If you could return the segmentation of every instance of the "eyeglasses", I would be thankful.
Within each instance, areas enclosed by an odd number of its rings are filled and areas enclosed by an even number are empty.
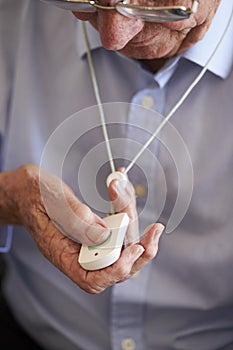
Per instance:
[[[82,12],[86,12],[91,13],[95,12],[99,9],[104,10],[115,10],[124,16],[139,19],[146,21],[153,22],[173,22],[188,19],[192,13],[196,13],[198,8],[199,0],[192,0],[192,7],[178,6],[144,6],[131,4],[126,0],[121,1],[117,3],[112,6],[102,5],[100,4],[99,0],[41,0],[47,3],[53,4],[61,8],[73,11]]]

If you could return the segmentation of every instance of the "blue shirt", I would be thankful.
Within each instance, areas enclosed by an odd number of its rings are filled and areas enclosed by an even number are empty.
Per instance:
[[[129,173],[133,183],[146,186],[146,195],[138,198],[141,232],[149,223],[159,220],[168,223],[178,194],[187,203],[186,193],[190,191],[190,176],[192,188],[190,203],[170,232],[162,236],[157,257],[136,276],[125,282],[118,284],[98,295],[88,295],[56,269],[41,255],[29,234],[21,227],[15,227],[11,251],[5,256],[9,269],[8,277],[3,286],[6,297],[20,323],[45,348],[53,350],[104,350],[144,350],[193,349],[208,350],[233,349],[233,277],[232,273],[233,221],[232,211],[233,203],[233,139],[232,135],[233,85],[232,63],[233,59],[233,29],[232,24],[207,72],[172,118],[170,125],[165,128],[159,141],[155,140]],[[3,169],[11,169],[28,162],[45,165],[53,170],[60,155],[58,146],[49,148],[47,160],[41,158],[47,141],[60,133],[61,146],[71,135],[62,128],[73,119],[77,137],[73,142],[69,141],[62,171],[64,179],[88,205],[101,214],[107,210],[104,176],[109,171],[103,142],[89,70],[80,22],[69,12],[35,1],[24,0],[15,4],[5,0],[0,13],[0,131],[3,138]],[[232,8],[228,0],[222,0],[216,16],[205,38],[185,53],[172,59],[155,75],[150,72],[138,62],[102,48],[97,33],[88,26],[93,59],[102,100],[106,107],[108,121],[121,122],[120,128],[109,127],[114,153],[120,162],[130,160],[137,150],[154,130],[163,116],[167,115],[201,70],[223,32]],[[97,161],[94,152],[96,147],[103,151]],[[181,145],[180,152],[174,153],[174,146]],[[125,115],[114,113],[128,110]],[[96,193],[93,182],[99,187]],[[183,179],[180,185],[178,174]],[[149,107],[148,113],[143,107]]]

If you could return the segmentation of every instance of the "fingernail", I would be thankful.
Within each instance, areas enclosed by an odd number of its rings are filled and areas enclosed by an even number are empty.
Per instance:
[[[163,224],[159,223],[160,224],[156,224],[156,229],[154,239],[156,241],[159,239],[163,232],[165,227]]]
[[[121,196],[123,196],[127,194],[126,190],[127,186],[127,181],[125,180],[115,180],[113,184],[113,187],[117,194]]]
[[[100,226],[90,226],[86,233],[87,236],[90,241],[93,242],[93,245],[97,245],[104,242],[109,236],[110,234],[110,229],[107,229]]]
[[[141,245],[135,245],[135,250],[133,256],[133,261],[135,261],[143,254],[145,250],[143,246]]]

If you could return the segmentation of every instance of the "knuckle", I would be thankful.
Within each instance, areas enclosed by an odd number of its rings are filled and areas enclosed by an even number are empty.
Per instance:
[[[117,277],[118,281],[121,281],[127,279],[130,274],[131,269],[132,268],[127,265],[120,265],[117,269]]]
[[[90,285],[86,283],[79,283],[79,287],[89,294],[96,295],[101,293],[105,288],[101,288],[95,285]]]
[[[147,248],[144,253],[143,256],[144,259],[150,261],[148,260],[152,260],[156,255],[158,250],[158,245],[155,245],[155,246]]]

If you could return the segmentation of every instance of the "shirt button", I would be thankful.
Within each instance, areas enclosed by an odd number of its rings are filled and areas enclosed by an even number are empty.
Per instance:
[[[135,186],[134,184],[135,195],[139,197],[142,197],[146,195],[146,187],[140,184],[136,184]]]
[[[146,96],[141,100],[141,105],[144,107],[148,107],[146,108],[152,107],[154,103],[154,99],[150,96]]]
[[[134,350],[136,349],[136,345],[135,341],[131,338],[126,338],[122,340],[121,345],[122,350]]]

